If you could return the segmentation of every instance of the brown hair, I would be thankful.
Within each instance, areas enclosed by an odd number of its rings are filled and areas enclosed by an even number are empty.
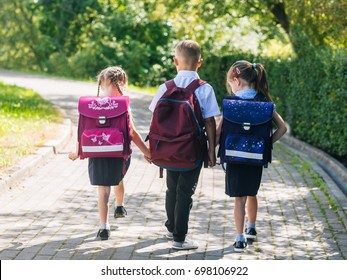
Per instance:
[[[253,63],[253,64],[245,60],[241,60],[234,63],[229,70],[227,74],[227,80],[231,81],[234,77],[242,79],[249,83],[250,87],[255,89],[258,94],[263,94],[267,101],[272,101],[270,94],[269,96],[269,91],[267,75],[266,71],[263,65],[259,63]]]
[[[177,44],[175,49],[177,53],[183,61],[184,64],[188,66],[195,67],[201,58],[201,49],[200,45],[196,42],[191,40],[186,40],[182,41]]]
[[[98,83],[98,94],[97,94],[99,97],[99,92],[101,84],[107,81],[108,81],[114,85],[115,85],[119,92],[123,95],[123,93],[121,89],[119,84],[122,83],[126,85],[128,83],[128,79],[126,74],[124,70],[119,66],[109,66],[101,71],[98,75],[97,77]]]

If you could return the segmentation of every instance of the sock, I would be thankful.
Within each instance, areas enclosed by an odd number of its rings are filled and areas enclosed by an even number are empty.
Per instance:
[[[247,221],[247,228],[254,228],[255,230],[255,223],[248,223]]]
[[[101,229],[105,229],[110,230],[110,224],[108,223],[104,224],[101,224],[100,230]]]
[[[243,242],[245,241],[245,238],[243,234],[237,234],[236,237],[236,242],[240,241]]]

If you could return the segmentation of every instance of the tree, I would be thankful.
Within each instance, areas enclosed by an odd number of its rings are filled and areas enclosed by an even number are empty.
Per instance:
[[[196,11],[197,22],[204,21],[204,25],[210,24],[214,19],[229,16],[224,19],[229,19],[229,24],[233,25],[237,19],[247,17],[256,20],[256,25],[260,27],[260,31],[264,36],[264,40],[271,38],[276,37],[282,40],[289,40],[293,47],[296,53],[300,53],[300,48],[302,48],[302,41],[297,42],[297,36],[301,36],[300,33],[305,33],[310,44],[314,46],[328,46],[336,49],[345,47],[347,35],[347,19],[345,15],[347,14],[347,3],[343,0],[315,0],[307,1],[283,0],[237,0],[233,1],[219,0],[192,0],[188,1],[178,0],[167,0],[168,11],[174,14],[178,13],[183,18],[187,16],[192,16],[192,11]]]
[[[42,0],[40,1],[36,1],[36,11],[37,16],[36,20],[41,34],[50,38],[52,45],[51,52],[63,52],[68,56],[74,53],[80,46],[83,37],[84,27],[92,22],[101,11],[101,7],[97,0],[86,0],[82,1],[78,0]]]
[[[18,69],[38,70],[63,75],[82,77],[94,77],[99,70],[111,64],[121,64],[129,73],[130,79],[135,83],[140,84],[145,83],[156,84],[161,81],[170,57],[172,29],[170,24],[161,16],[163,7],[151,0],[140,1],[130,0],[88,0],[84,1],[74,0],[1,0],[0,21],[7,28],[0,29],[0,66]]]
[[[1,47],[0,52],[0,60],[3,61],[3,65],[10,67],[22,66],[31,63],[36,65],[38,69],[43,70],[44,68],[42,61],[44,61],[45,52],[42,46],[43,42],[45,39],[39,32],[38,26],[35,22],[35,17],[36,7],[33,2],[28,0],[20,1],[1,0],[0,19],[1,26],[4,26],[0,30],[0,43]]]

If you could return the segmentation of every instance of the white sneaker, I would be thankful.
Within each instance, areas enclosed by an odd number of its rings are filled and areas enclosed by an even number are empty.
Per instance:
[[[168,239],[171,240],[173,240],[173,233],[168,231],[163,235]]]
[[[173,242],[172,248],[178,250],[184,250],[197,249],[199,245],[198,242],[191,240],[190,240],[186,238],[184,242]]]

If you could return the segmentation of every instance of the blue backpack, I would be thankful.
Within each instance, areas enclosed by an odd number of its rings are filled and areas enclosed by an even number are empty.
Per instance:
[[[271,163],[272,139],[272,117],[275,105],[271,102],[265,102],[256,96],[255,99],[241,99],[235,96],[229,96],[223,100],[223,120],[220,141],[220,145],[218,153],[222,163],[233,163],[253,165],[258,165],[266,167],[268,163]]]

